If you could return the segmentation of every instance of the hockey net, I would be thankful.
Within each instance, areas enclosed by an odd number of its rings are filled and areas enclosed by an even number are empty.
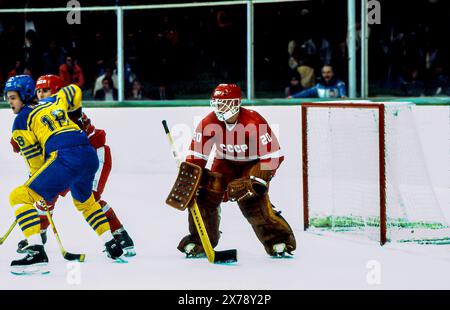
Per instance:
[[[315,231],[342,232],[366,236],[383,244],[388,241],[405,242],[414,242],[422,244],[450,244],[450,230],[437,200],[427,169],[413,114],[413,105],[408,103],[386,103],[382,104],[368,103],[313,103],[302,105],[302,140],[304,228]]]

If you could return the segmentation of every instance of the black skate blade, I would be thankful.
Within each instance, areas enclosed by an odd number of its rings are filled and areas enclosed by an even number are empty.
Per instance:
[[[236,263],[237,261],[237,250],[235,249],[230,249],[232,250],[216,251],[215,250],[214,263],[217,264],[227,264]]]
[[[112,259],[114,263],[123,264],[127,264],[128,262],[129,261],[125,259],[121,256],[122,257],[119,257]]]
[[[128,263],[128,260],[124,259],[125,255],[123,253],[120,257],[112,258],[111,256],[107,255],[108,261],[112,263],[124,264]]]
[[[293,254],[291,254],[285,255],[288,253],[279,253],[270,257],[273,259],[294,259]]]
[[[13,275],[22,276],[42,275],[46,275],[50,273],[50,270],[47,263],[37,263],[39,264],[35,264],[27,266],[11,266],[11,270],[10,271]]]
[[[128,263],[128,260],[124,259],[125,255],[123,254],[119,257],[113,258],[109,255],[107,253],[107,257],[109,261],[109,262],[113,263],[124,264]]]

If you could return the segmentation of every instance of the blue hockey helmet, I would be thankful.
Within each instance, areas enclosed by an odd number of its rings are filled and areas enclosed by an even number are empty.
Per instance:
[[[31,76],[27,75],[17,75],[8,79],[5,85],[4,91],[5,99],[6,101],[6,96],[8,91],[17,91],[20,97],[24,104],[30,104],[35,96],[35,83]]]

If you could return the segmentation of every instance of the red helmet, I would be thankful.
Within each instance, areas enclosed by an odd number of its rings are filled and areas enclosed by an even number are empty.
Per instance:
[[[62,87],[62,81],[60,77],[56,75],[44,75],[40,77],[39,77],[37,81],[36,82],[36,90],[41,89],[46,89],[46,88],[50,89],[52,94],[54,94],[58,92]]]
[[[242,97],[242,93],[240,87],[236,84],[219,84],[214,90],[211,97],[210,105],[212,106],[217,117],[221,121],[225,121],[230,118],[237,114],[239,111]]]

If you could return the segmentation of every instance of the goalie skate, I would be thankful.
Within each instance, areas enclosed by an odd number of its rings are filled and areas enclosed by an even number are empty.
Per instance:
[[[199,246],[193,243],[189,243],[184,247],[184,251],[186,255],[186,258],[206,258],[206,255],[204,251],[199,251]]]
[[[274,245],[273,244],[272,250],[273,248],[272,256],[276,258],[292,257],[290,256],[293,254],[287,251],[287,247],[285,243],[278,243]],[[289,254],[289,256],[285,255],[288,254]]]

